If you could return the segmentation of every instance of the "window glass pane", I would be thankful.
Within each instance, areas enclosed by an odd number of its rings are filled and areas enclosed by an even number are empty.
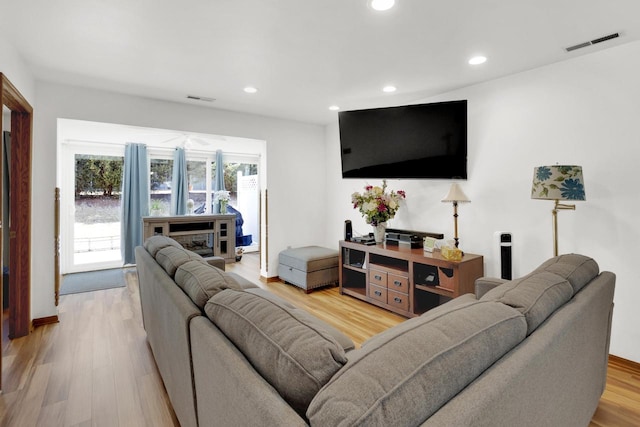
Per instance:
[[[202,161],[188,160],[187,163],[188,185],[189,191],[189,199],[194,200],[194,210],[199,213],[199,208],[204,208],[206,197],[206,161]],[[209,208],[205,212],[210,213]]]
[[[229,191],[231,200],[229,204],[232,206],[236,206],[237,202],[237,193],[238,189],[237,184],[237,180],[238,172],[241,172],[241,176],[257,175],[258,171],[258,167],[257,163],[224,162],[224,182],[225,190]],[[211,166],[211,178],[212,176],[211,188],[215,189],[215,179],[216,165],[214,161]],[[214,196],[212,192],[212,201]]]
[[[231,161],[224,161],[224,182],[225,188],[230,194],[230,203],[231,213],[236,213],[236,247],[241,247],[246,251],[254,251],[259,250],[260,228],[260,199],[257,161],[232,159]],[[215,168],[212,164],[212,180],[215,176]]]
[[[120,196],[122,184],[122,174],[124,162],[123,157],[81,154],[75,154],[75,198],[74,221],[74,248],[73,265],[95,264],[121,261],[120,250]]]
[[[151,198],[150,211],[150,215],[169,215],[170,211],[171,191],[172,176],[173,160],[169,159],[162,159],[152,158],[150,161],[150,200]]]

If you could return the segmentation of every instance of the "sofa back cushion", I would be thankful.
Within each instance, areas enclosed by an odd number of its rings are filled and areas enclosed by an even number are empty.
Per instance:
[[[176,241],[166,236],[160,235],[155,235],[146,239],[143,245],[148,252],[155,258],[157,252],[161,249],[168,246],[174,246],[172,247],[182,248],[182,246]]]
[[[436,314],[411,319],[384,332],[360,349],[349,352],[349,361],[313,399],[307,411],[307,416],[312,426],[372,426],[414,426],[422,423],[504,354],[513,348],[525,338],[527,326],[523,315],[515,309],[493,301],[475,302],[466,301],[451,307],[440,307]]]
[[[167,246],[157,251],[155,258],[169,276],[174,277],[177,270],[181,265],[189,261],[196,261],[205,262],[203,258],[198,254],[180,247],[180,248],[173,246]]]
[[[545,271],[554,273],[568,280],[573,288],[573,293],[576,293],[583,287],[599,274],[599,266],[592,258],[577,254],[566,254],[551,258],[545,262],[535,270],[536,272]]]
[[[524,314],[528,326],[527,335],[531,333],[554,312],[573,297],[573,288],[567,280],[556,274],[544,271],[534,272],[522,278],[507,282],[487,292],[480,300],[485,301],[497,301],[515,308]]]
[[[217,293],[225,289],[234,289],[241,290],[240,286],[232,277],[223,271],[204,262],[191,260],[181,265],[177,270],[175,274],[175,282],[191,299],[199,308],[204,309],[206,302]]]
[[[224,290],[210,299],[205,306],[205,312],[210,319],[244,355],[255,368],[302,417],[309,403],[320,389],[347,361],[345,352],[339,343],[309,315],[301,310],[288,308],[286,304],[279,304],[275,301],[250,292],[240,292],[232,290]]]

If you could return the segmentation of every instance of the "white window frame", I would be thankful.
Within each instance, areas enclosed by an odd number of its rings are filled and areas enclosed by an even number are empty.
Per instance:
[[[90,141],[63,141],[61,155],[61,207],[61,230],[61,274],[121,267],[123,263],[121,257],[119,260],[103,262],[80,264],[76,265],[74,261],[75,215],[75,156],[79,154],[86,155],[124,157],[124,146]]]

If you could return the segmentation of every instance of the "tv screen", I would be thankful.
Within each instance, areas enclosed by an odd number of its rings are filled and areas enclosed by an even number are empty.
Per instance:
[[[339,123],[342,169],[342,178],[420,178],[467,179],[467,100],[445,102],[339,112]]]

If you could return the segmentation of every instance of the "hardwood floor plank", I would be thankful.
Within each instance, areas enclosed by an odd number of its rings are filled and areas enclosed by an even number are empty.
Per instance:
[[[92,417],[93,388],[92,381],[92,373],[79,372],[74,369],[70,384],[70,388],[65,415],[65,425],[75,425],[87,421],[91,421]]]
[[[66,401],[61,401],[49,405],[43,406],[41,410],[37,421],[36,426],[41,427],[62,427],[64,426],[66,407]]]
[[[143,413],[148,426],[166,427],[180,426],[173,410],[170,406],[166,392],[158,375],[149,374],[138,378],[138,384],[143,399],[141,400]]]
[[[23,390],[23,396],[19,410],[15,412],[15,416],[8,421],[8,426],[27,427],[36,425],[43,405],[43,400],[51,370],[51,364],[45,364],[36,366],[32,376],[29,380],[29,386]]]
[[[3,392],[0,396],[0,426],[54,426],[85,427],[101,425],[180,427],[159,375],[142,324],[137,276],[130,271],[125,273],[126,287],[122,288],[61,296],[59,308],[60,323],[38,327],[30,336],[9,340],[6,335],[2,337]],[[242,262],[228,265],[228,271],[233,271],[317,316],[347,334],[359,346],[370,337],[407,319],[395,314],[347,296],[340,295],[337,287],[322,288],[307,294],[297,287],[277,281],[260,281],[257,254],[244,254]],[[612,356],[610,360],[606,388],[590,426],[595,427],[640,426],[640,366]]]
[[[91,408],[92,406],[92,422],[94,426],[99,427],[103,426],[107,427],[112,426],[116,426],[119,424],[118,417],[118,408],[113,368],[111,365],[107,365],[97,367],[93,370],[92,385],[93,386]]]

